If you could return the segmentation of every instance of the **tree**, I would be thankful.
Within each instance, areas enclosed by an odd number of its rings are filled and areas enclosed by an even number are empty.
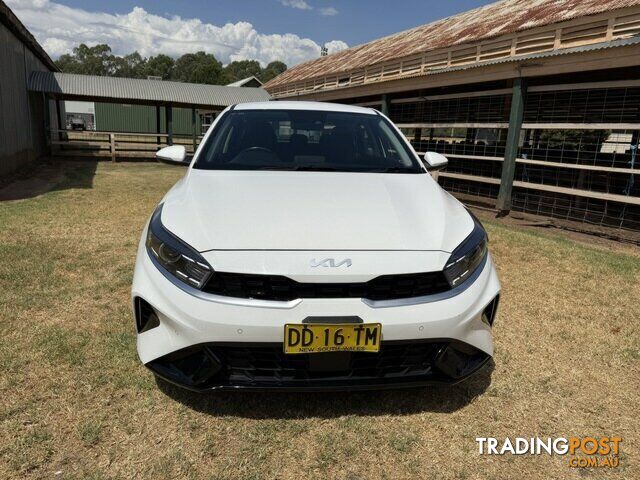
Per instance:
[[[227,76],[227,84],[253,76],[260,78],[262,71],[261,67],[258,61],[252,60],[243,60],[241,61],[234,61],[229,63],[224,69]]]
[[[163,54],[158,55],[149,57],[142,69],[143,74],[143,78],[147,78],[149,76],[155,76],[160,77],[164,80],[172,78],[175,61],[170,57]]]
[[[221,64],[212,54],[206,54],[203,50],[193,54],[185,54],[176,60],[173,73],[173,78],[179,81],[192,83],[211,84],[221,84],[223,80],[223,69]]]
[[[274,78],[282,73],[287,70],[287,65],[280,61],[272,61],[267,65],[258,78],[265,83],[270,80]]]
[[[74,48],[72,54],[66,54],[61,56],[58,60],[57,65],[63,72],[105,76],[114,75],[116,71],[115,61],[116,57],[111,52],[111,48],[105,44],[99,44],[93,47],[89,47],[85,44],[81,44]]]
[[[115,71],[114,72],[114,76],[131,78],[144,78],[143,70],[144,70],[147,60],[142,57],[137,51],[122,57],[115,57],[114,62]]]
[[[288,67],[283,62],[277,61],[270,62],[263,70],[258,61],[252,60],[231,61],[225,68],[213,55],[201,51],[183,55],[176,60],[164,54],[144,58],[136,51],[127,55],[121,56],[114,55],[110,47],[104,43],[90,47],[85,44],[81,44],[74,48],[71,54],[65,54],[59,57],[56,63],[62,72],[104,76],[111,76],[133,78],[145,78],[153,76],[184,82],[210,84],[226,84],[253,76],[265,82],[275,77],[285,71]]]

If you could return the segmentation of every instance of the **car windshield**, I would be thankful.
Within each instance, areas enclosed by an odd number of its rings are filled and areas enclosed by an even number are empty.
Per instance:
[[[216,170],[277,170],[406,173],[424,173],[415,156],[389,122],[381,115],[322,111],[296,110],[234,110],[226,114],[209,137],[193,168]]]

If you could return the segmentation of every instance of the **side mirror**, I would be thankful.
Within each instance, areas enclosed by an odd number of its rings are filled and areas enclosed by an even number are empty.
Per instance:
[[[186,154],[186,150],[184,146],[180,145],[175,145],[171,146],[165,147],[155,153],[158,160],[166,163],[179,164],[185,165]]]
[[[448,159],[444,155],[434,152],[426,152],[424,156],[424,162],[426,167],[428,171],[435,171],[440,170],[444,168],[448,165]]]

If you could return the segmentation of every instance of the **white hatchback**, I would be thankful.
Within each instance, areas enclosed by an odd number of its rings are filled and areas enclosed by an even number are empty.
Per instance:
[[[132,291],[139,358],[156,375],[175,384],[198,391],[239,388],[308,390],[381,388],[457,382],[480,369],[493,353],[492,326],[498,305],[500,285],[487,248],[487,236],[479,220],[434,181],[427,171],[447,165],[444,156],[426,153],[424,163],[392,122],[376,110],[344,105],[304,102],[266,102],[237,105],[226,109],[209,129],[182,179],[164,197],[146,225],[139,246]],[[161,160],[185,163],[185,148],[176,145],[157,152]]]

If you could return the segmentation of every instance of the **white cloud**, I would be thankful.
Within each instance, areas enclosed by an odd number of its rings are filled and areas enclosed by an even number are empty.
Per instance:
[[[284,6],[305,10],[310,10],[314,7],[312,7],[304,0],[280,0],[280,1]]]
[[[332,54],[348,48],[348,46],[345,42],[337,40],[335,40],[325,43],[326,48],[327,46],[328,54]]]
[[[205,23],[196,18],[185,19],[178,16],[166,17],[152,14],[139,7],[135,7],[127,14],[112,14],[101,12],[90,12],[82,9],[70,7],[48,0],[6,0],[10,7],[54,59],[65,53],[70,53],[72,48],[80,43],[85,43],[91,46],[100,43],[107,43],[115,54],[122,55],[137,50],[143,57],[163,53],[176,57],[186,53],[202,50],[213,54],[224,63],[235,60],[254,59],[265,65],[272,60],[280,60],[291,66],[304,61],[319,57],[321,46],[313,40],[289,33],[281,34],[261,34],[249,22],[228,23],[222,26]],[[337,39],[327,43],[330,53],[346,48],[347,44]],[[296,3],[303,0],[289,0]]]
[[[314,10],[314,7],[309,4],[306,0],[279,0],[281,4],[287,7],[304,10]],[[339,13],[337,9],[331,6],[327,7],[322,7],[317,9],[320,15],[325,16],[334,16]]]
[[[337,9],[333,7],[327,7],[325,8],[320,8],[320,14],[324,16],[334,16],[338,14],[339,13]]]

